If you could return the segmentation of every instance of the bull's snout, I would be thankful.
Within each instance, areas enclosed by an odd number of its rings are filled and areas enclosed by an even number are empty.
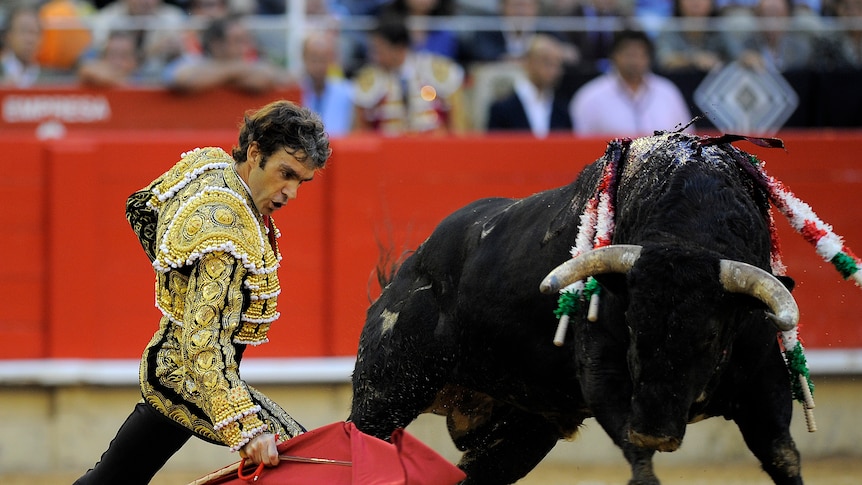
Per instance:
[[[682,440],[678,437],[668,436],[654,436],[640,433],[633,429],[629,429],[629,441],[636,446],[643,448],[652,449],[661,452],[672,452],[677,450],[681,445]]]

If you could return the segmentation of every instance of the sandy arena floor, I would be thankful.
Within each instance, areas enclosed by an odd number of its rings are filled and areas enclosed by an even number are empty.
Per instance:
[[[745,463],[728,466],[693,466],[656,468],[663,485],[769,485],[773,482],[753,463]],[[531,475],[517,483],[521,485],[624,485],[630,476],[625,468],[541,465]],[[812,485],[862,485],[862,461],[857,458],[849,459],[835,458],[809,462],[805,463],[803,471],[806,483]],[[13,476],[0,474],[0,482],[4,485],[69,485],[77,478],[76,474],[26,475]],[[210,471],[205,469],[199,473],[164,473],[157,476],[150,485],[183,485]]]

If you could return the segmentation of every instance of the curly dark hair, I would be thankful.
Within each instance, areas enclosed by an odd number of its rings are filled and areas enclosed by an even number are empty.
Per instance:
[[[456,10],[456,0],[437,0],[436,3],[427,15],[432,16],[450,16],[455,14]],[[392,12],[406,16],[411,14],[408,5],[408,0],[393,0],[381,9],[385,12]]]
[[[393,46],[410,47],[410,35],[407,26],[407,19],[405,15],[392,12],[385,12],[378,16],[376,26],[369,34],[379,37],[384,40]]]
[[[642,30],[630,28],[624,28],[623,30],[617,31],[614,35],[611,48],[611,53],[612,55],[620,49],[622,45],[631,42],[637,42],[641,43],[646,47],[651,59],[654,57],[654,44],[648,35]]]
[[[285,100],[272,102],[257,110],[248,110],[240,127],[237,146],[232,148],[232,156],[237,163],[246,162],[248,146],[253,142],[257,142],[265,160],[278,150],[284,149],[304,164],[315,169],[323,169],[331,154],[329,140],[320,117],[309,109]]]

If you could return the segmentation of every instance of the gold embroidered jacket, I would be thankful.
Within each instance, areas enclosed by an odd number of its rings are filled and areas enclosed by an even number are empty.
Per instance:
[[[366,114],[367,120],[376,130],[388,135],[396,135],[411,132],[418,133],[434,131],[445,127],[447,118],[451,116],[453,94],[461,89],[464,78],[464,70],[448,58],[424,52],[410,54],[399,72],[393,73],[374,65],[365,66],[357,73],[354,92],[354,103],[367,110]]]
[[[140,369],[140,382],[144,399],[157,410],[209,441],[226,444],[236,451],[255,436],[267,430],[288,439],[305,430],[281,408],[239,378],[239,364],[245,346],[266,343],[269,326],[278,316],[276,300],[280,290],[277,273],[280,257],[277,246],[270,243],[268,231],[229,155],[219,148],[203,148],[184,154],[180,162],[145,188],[133,194],[127,201],[127,217],[156,271],[156,305],[162,313],[158,329],[143,354]]]

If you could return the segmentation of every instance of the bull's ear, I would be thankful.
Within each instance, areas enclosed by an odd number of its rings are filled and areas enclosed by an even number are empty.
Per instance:
[[[777,276],[777,277],[781,282],[787,289],[787,290],[792,292],[795,287],[795,280],[792,278],[788,276]]]
[[[593,276],[603,288],[611,293],[621,295],[625,293],[627,288],[626,275],[619,273],[609,273],[605,274],[601,274]]]

